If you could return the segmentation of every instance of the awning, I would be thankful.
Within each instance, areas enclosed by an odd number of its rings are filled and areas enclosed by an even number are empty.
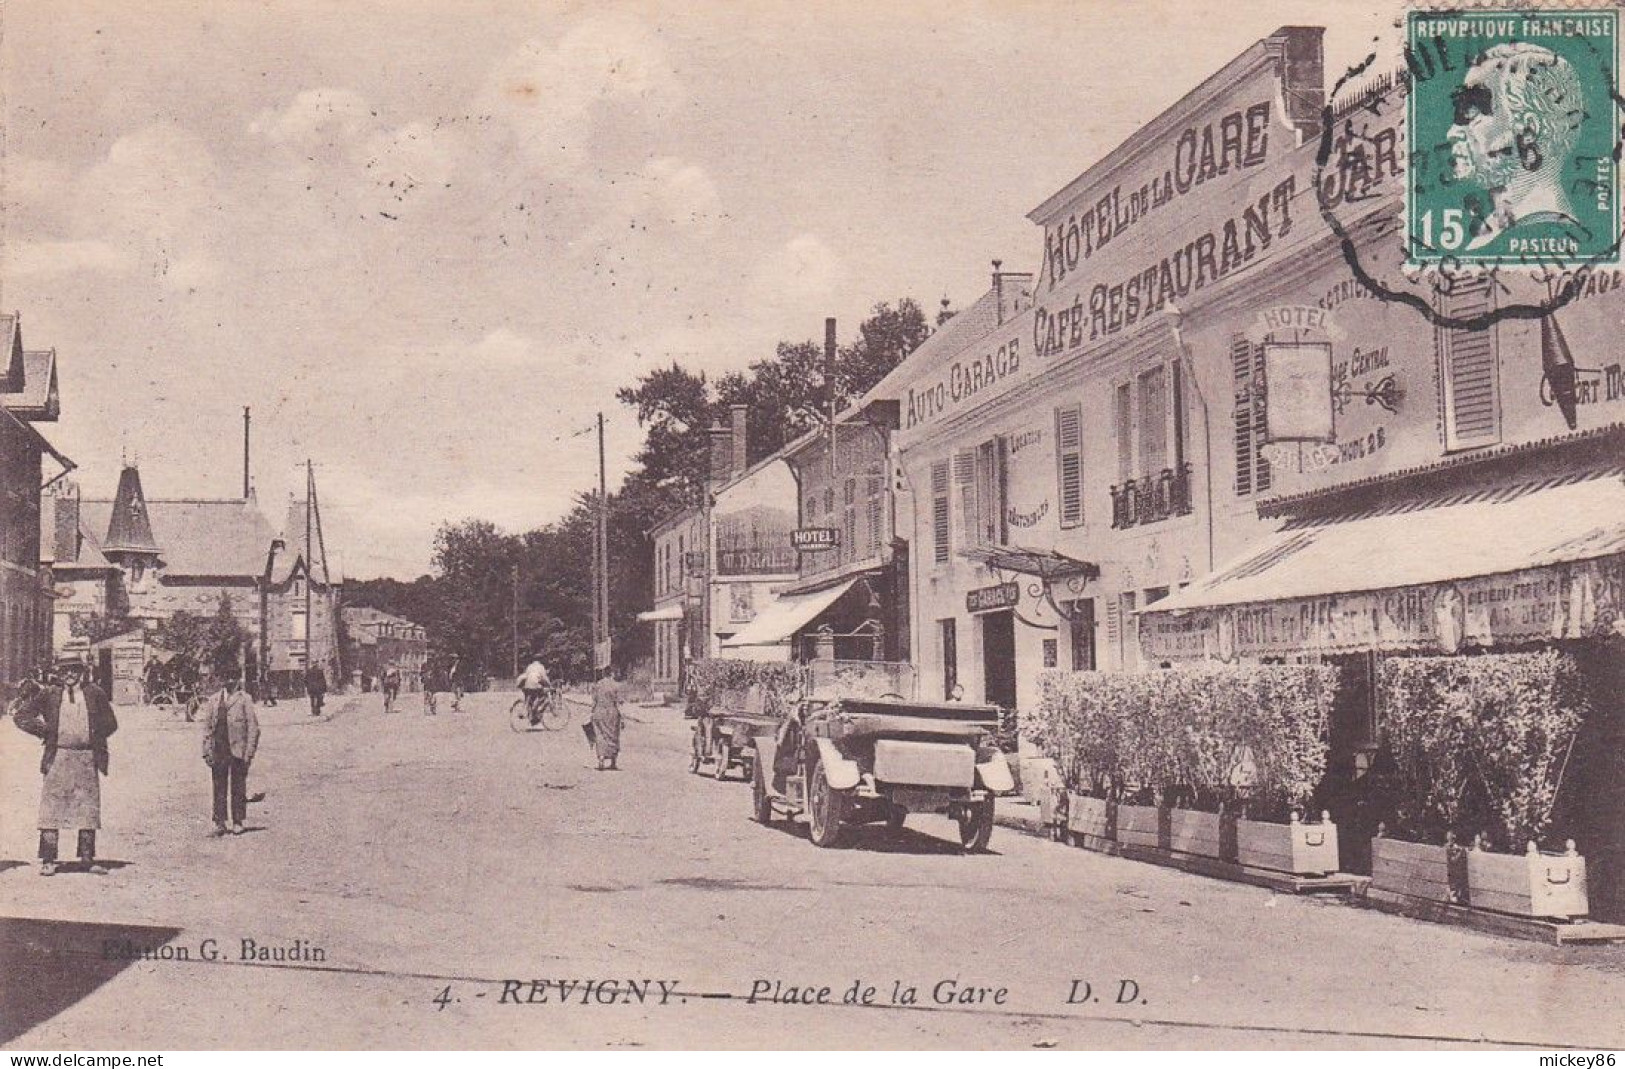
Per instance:
[[[1036,550],[1013,546],[989,546],[975,546],[962,550],[960,555],[998,570],[1035,576],[1046,582],[1070,578],[1094,579],[1099,577],[1100,571],[1096,564],[1063,555],[1053,550]]]
[[[1395,589],[1516,572],[1625,553],[1625,471],[1614,469],[1566,475],[1537,482],[1381,506],[1328,519],[1290,523],[1263,545],[1190,586],[1147,607],[1141,615]]]
[[[673,621],[682,619],[684,615],[684,609],[681,603],[675,603],[666,606],[638,613],[636,619],[641,622]]]
[[[860,579],[854,578],[814,593],[790,596],[780,595],[731,637],[722,642],[722,647],[760,646],[777,645],[785,642],[798,631],[809,624],[844,595]]]

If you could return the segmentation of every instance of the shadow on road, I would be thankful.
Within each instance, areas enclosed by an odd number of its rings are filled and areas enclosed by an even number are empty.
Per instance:
[[[67,1010],[109,981],[142,956],[143,950],[157,951],[182,931],[177,928],[122,925],[0,917],[0,974],[7,978],[0,986],[0,1043],[8,1043],[31,1028]]]
[[[906,827],[893,831],[881,824],[849,826],[843,834],[839,848],[877,853],[927,856],[938,855],[958,855],[964,853],[958,843]],[[809,841],[808,825],[804,822],[779,818],[766,827],[781,834]],[[998,856],[997,851],[987,850],[984,856]]]

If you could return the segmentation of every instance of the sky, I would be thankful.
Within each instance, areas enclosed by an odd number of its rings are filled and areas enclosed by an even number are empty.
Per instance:
[[[255,493],[275,524],[312,459],[329,546],[351,577],[414,576],[429,568],[435,529],[474,516],[518,532],[558,519],[597,479],[593,414],[604,411],[612,485],[642,439],[634,416],[613,394],[643,371],[675,361],[714,376],[771,355],[776,341],[821,338],[824,316],[837,316],[844,341],[876,301],[970,304],[987,288],[994,258],[1008,270],[1035,270],[1043,237],[1024,215],[1230,59],[1283,24],[1325,25],[1328,83],[1391,30],[1399,5],[1268,0],[1223,4],[1035,0],[907,2],[566,3],[495,0],[143,0],[8,0],[0,9],[4,133],[0,308],[20,311],[27,347],[57,349],[64,415],[46,434],[73,460],[85,496],[111,496],[124,458],[138,462],[149,497],[227,497],[241,492],[241,408],[252,407]]]

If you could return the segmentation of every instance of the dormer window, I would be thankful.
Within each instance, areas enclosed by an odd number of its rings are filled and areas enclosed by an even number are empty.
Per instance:
[[[302,597],[304,593],[304,579],[296,577],[292,581],[292,586],[291,591],[293,596],[298,597]]]

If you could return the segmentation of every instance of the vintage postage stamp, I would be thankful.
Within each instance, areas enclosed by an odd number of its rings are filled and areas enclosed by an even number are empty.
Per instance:
[[[1541,10],[1411,11],[1406,18],[1406,63],[1412,80],[1406,121],[1412,168],[1405,206],[1407,259],[1413,264],[1455,263],[1512,266],[1559,262],[1618,263],[1620,245],[1618,63],[1618,10]]]

